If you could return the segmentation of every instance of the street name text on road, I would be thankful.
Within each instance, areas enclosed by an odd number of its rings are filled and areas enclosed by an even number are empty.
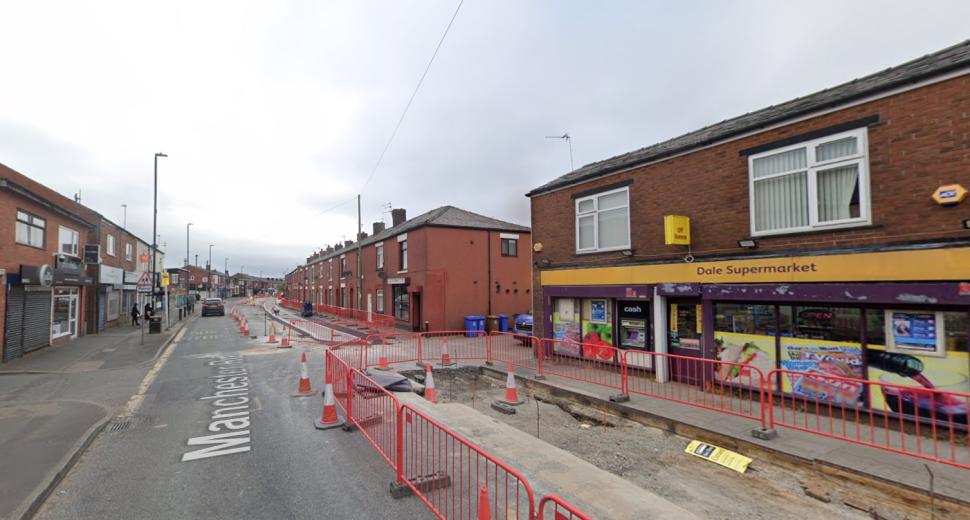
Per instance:
[[[237,354],[219,356],[206,364],[216,368],[216,374],[212,376],[214,388],[213,394],[200,398],[204,400],[211,400],[215,408],[212,412],[208,431],[215,434],[190,438],[187,442],[187,446],[206,446],[197,450],[184,453],[182,457],[183,462],[250,451],[250,400],[249,393],[250,387],[248,373],[243,364],[242,357]]]

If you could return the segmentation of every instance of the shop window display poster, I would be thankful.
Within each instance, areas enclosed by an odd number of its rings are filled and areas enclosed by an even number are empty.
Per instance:
[[[887,337],[890,341],[890,350],[898,352],[945,356],[943,342],[939,340],[944,336],[940,313],[932,312],[922,312],[886,310]]]
[[[863,384],[824,377],[829,376],[844,378],[862,379],[863,374],[862,345],[857,343],[794,338],[784,337],[781,342],[781,368],[795,372],[804,372],[804,375],[786,375],[783,379],[783,391],[804,398],[839,404],[856,404],[862,400]]]
[[[949,392],[970,393],[970,378],[968,372],[968,353],[963,351],[945,351],[945,357],[939,357],[887,351],[884,345],[868,345],[868,380],[878,384],[869,385],[870,408],[877,410],[900,412],[925,418],[934,417],[941,421],[967,424],[969,406],[966,398],[952,396]],[[921,391],[909,392],[899,387],[916,387]]]
[[[584,329],[582,355],[586,358],[591,359],[608,360],[612,361],[614,357],[612,325],[583,321]]]
[[[590,300],[590,321],[597,323],[605,323],[607,320],[606,300]]]
[[[718,360],[739,364],[735,365],[724,364],[717,367],[715,371],[715,376],[720,382],[750,385],[760,385],[760,377],[766,377],[769,371],[776,367],[775,343],[774,336],[746,334],[715,331],[715,356]]]

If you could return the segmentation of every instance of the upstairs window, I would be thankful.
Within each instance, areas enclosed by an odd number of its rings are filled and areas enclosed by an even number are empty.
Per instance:
[[[607,191],[590,196],[576,199],[576,251],[582,253],[626,249],[630,249],[629,189],[625,187],[619,189]]]
[[[62,226],[59,226],[59,251],[62,253],[78,256],[79,246],[79,233],[73,229]]]
[[[867,130],[862,128],[750,156],[749,167],[751,214],[751,231],[753,236],[862,225],[870,223],[869,188],[867,161]]]
[[[384,266],[384,252],[383,243],[379,243],[375,245],[376,253],[376,266],[377,270],[382,270]]]
[[[510,238],[501,238],[501,252],[502,256],[510,256],[514,257],[517,256],[517,244],[518,240]]]
[[[125,258],[128,262],[133,260],[133,248],[132,244],[126,242],[125,247]]]
[[[399,271],[403,272],[408,269],[408,242],[406,239],[399,241]]]
[[[110,256],[115,256],[115,238],[112,234],[107,234],[107,254]]]
[[[16,213],[16,242],[21,244],[39,248],[44,248],[45,236],[46,220],[19,210]]]

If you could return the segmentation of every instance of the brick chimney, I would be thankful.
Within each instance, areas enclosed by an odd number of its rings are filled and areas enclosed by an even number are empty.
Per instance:
[[[343,245],[345,247],[349,247],[354,244],[354,241],[350,240],[346,240]]]
[[[407,220],[406,214],[406,210],[402,208],[396,208],[391,210],[392,218],[392,227],[396,227],[403,223]]]
[[[373,225],[373,235],[376,235],[385,229],[385,225],[384,222],[374,222]]]

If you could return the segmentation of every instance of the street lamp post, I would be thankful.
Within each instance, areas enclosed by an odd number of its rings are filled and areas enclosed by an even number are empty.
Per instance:
[[[211,276],[212,268],[211,270],[212,247],[215,245],[210,243],[209,246],[209,257],[207,266],[208,272],[207,294],[207,298],[211,296],[212,274]]]
[[[126,230],[126,218],[127,208],[127,204],[122,204],[121,206],[123,209],[123,230]]]
[[[229,281],[228,262],[229,258],[227,257],[225,259],[224,272],[223,287],[222,291],[223,293],[221,297],[228,298],[229,294]]]
[[[189,243],[190,230],[190,226],[195,225],[189,221],[186,226],[186,252],[185,265],[188,266],[190,262]]]
[[[154,292],[157,291],[160,281],[157,276],[156,266],[157,246],[157,193],[158,177],[157,173],[158,157],[169,157],[163,153],[154,153],[154,185],[153,208],[153,239],[152,250],[151,267],[153,279],[153,294],[151,299],[154,303],[155,297]]]

